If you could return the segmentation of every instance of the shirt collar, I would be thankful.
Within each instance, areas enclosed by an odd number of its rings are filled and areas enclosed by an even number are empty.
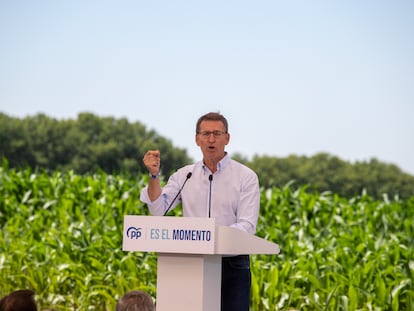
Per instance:
[[[225,152],[225,156],[218,162],[217,167],[217,171],[219,172],[224,169],[225,166],[229,163],[231,158],[230,157],[227,152]],[[206,172],[206,170],[208,170],[207,166],[202,162],[204,161],[200,161],[201,164],[204,172]]]

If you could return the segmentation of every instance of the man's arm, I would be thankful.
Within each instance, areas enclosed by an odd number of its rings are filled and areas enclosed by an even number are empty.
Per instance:
[[[231,227],[237,228],[255,235],[258,218],[260,206],[260,192],[258,178],[256,174],[250,174],[246,180],[242,189],[240,196],[240,200],[237,213],[237,221]]]
[[[151,202],[155,201],[161,195],[162,191],[162,189],[160,183],[159,178],[154,178],[150,177],[147,190],[148,196],[150,198]]]

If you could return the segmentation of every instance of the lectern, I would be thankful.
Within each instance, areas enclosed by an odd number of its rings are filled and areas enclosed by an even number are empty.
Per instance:
[[[123,246],[123,251],[135,251],[154,252],[158,253],[156,307],[158,311],[219,311],[221,298],[221,257],[230,256],[242,254],[279,254],[279,248],[276,244],[238,229],[216,225],[214,218],[204,218],[161,216],[146,216],[124,215]]]

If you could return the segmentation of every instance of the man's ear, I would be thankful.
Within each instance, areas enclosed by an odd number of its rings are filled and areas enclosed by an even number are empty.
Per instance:
[[[227,137],[226,138],[227,140],[226,145],[228,145],[230,141],[230,133],[226,133]]]

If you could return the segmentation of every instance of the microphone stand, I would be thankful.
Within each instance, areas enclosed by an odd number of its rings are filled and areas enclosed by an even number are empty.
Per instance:
[[[192,172],[189,172],[187,175],[185,180],[183,184],[174,198],[171,202],[164,214],[163,216],[164,216],[168,213],[175,201],[177,199],[189,178],[192,176]]]
[[[209,176],[209,207],[208,216],[210,219],[211,215],[211,198],[212,186],[212,182],[213,176],[211,173]]]

